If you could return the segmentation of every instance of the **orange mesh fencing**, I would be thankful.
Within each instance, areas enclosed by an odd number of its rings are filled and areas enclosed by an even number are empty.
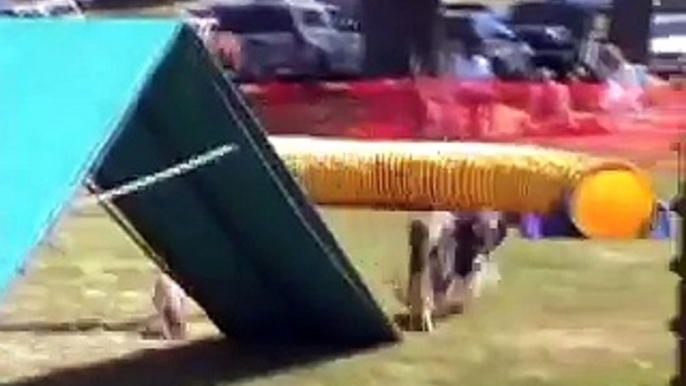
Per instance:
[[[270,133],[357,138],[369,140],[409,139],[424,140],[430,139],[531,142],[603,152],[623,150],[633,157],[653,158],[668,155],[668,146],[686,127],[686,87],[680,88],[665,83],[649,86],[642,95],[627,93],[627,100],[638,100],[645,108],[637,111],[633,104],[619,99],[609,104],[612,95],[608,85],[576,82],[570,84],[521,82],[461,82],[435,78],[391,79],[337,83],[278,83],[243,86],[245,93]],[[648,148],[656,150],[646,156]]]

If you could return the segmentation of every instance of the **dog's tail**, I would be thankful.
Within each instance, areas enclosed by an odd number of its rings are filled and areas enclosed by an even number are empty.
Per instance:
[[[426,266],[428,262],[428,256],[429,230],[427,225],[420,220],[413,220],[410,224],[409,236],[410,252],[410,263],[409,270],[410,274],[417,273],[422,271],[427,268]]]
[[[427,225],[423,221],[419,220],[413,220],[410,222],[409,239],[409,243],[411,248],[418,248],[423,246],[428,240],[429,234],[429,230]]]
[[[410,249],[410,264],[409,269],[411,274],[425,268],[425,263],[422,255],[424,247],[428,242],[429,234],[428,227],[420,220],[414,220],[410,222],[408,238]],[[390,283],[392,287],[395,299],[404,305],[408,306],[408,299],[406,289],[401,285],[399,280],[394,280]]]

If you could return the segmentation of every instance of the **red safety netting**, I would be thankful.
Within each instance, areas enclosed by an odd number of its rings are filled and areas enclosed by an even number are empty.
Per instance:
[[[459,82],[433,78],[364,81],[343,83],[279,83],[244,86],[244,90],[271,134],[300,134],[368,139],[460,139],[486,141],[531,142],[591,151],[626,153],[635,158],[640,155],[650,158],[669,154],[669,145],[686,127],[686,92],[666,85],[655,85],[643,90],[618,90],[606,84],[572,83]]]

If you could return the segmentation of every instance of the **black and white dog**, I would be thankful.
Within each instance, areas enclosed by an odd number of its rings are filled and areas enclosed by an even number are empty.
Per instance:
[[[454,313],[462,309],[471,298],[479,296],[485,281],[499,281],[498,267],[491,254],[505,239],[507,232],[506,220],[498,212],[434,212],[428,221],[412,220],[410,227],[410,259],[407,303],[410,309],[410,321],[416,320],[414,329],[431,330],[433,325],[431,316]]]

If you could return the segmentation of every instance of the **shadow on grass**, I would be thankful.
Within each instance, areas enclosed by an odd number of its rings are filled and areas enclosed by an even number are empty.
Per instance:
[[[0,324],[0,332],[30,332],[41,335],[81,332],[96,330],[101,330],[115,332],[127,332],[139,330],[145,326],[147,319],[137,319],[135,320],[127,321],[115,323],[105,322],[98,320],[80,320],[68,322],[51,322],[35,321],[16,323],[6,323]]]
[[[99,330],[111,332],[130,332],[141,331],[147,329],[154,317],[154,315],[147,317],[139,318],[118,322],[110,322],[99,319],[81,319],[73,321],[64,322],[32,321],[9,323],[0,323],[0,333],[5,332],[30,332],[39,335],[47,335],[90,331]],[[205,315],[192,315],[186,319],[189,322],[205,320]]]
[[[185,345],[161,349],[147,350],[121,358],[82,367],[60,370],[41,376],[12,383],[16,386],[45,386],[49,385],[82,386],[120,386],[124,385],[147,386],[187,386],[214,385],[245,380],[261,376],[270,375],[289,369],[318,363],[337,358],[349,356],[364,351],[360,349],[340,349],[301,347],[244,346],[232,345],[221,337],[193,342]]]

